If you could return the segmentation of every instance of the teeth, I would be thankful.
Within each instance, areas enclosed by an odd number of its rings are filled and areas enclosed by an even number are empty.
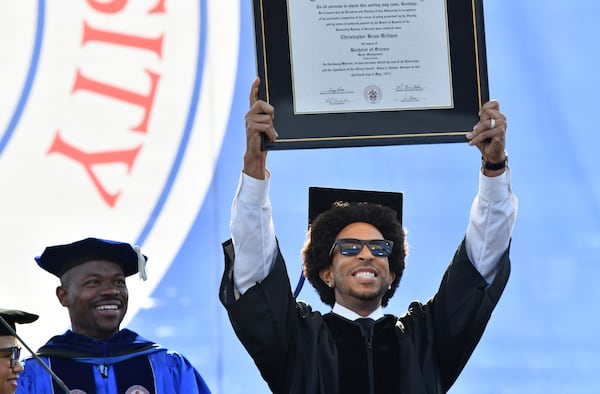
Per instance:
[[[362,271],[355,274],[355,276],[359,278],[375,278],[375,274],[371,272],[368,272]]]
[[[96,309],[101,310],[117,310],[118,308],[118,306],[116,305],[103,305],[96,307]]]

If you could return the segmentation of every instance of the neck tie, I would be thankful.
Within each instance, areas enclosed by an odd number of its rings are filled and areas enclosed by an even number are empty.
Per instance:
[[[353,321],[360,326],[363,336],[367,337],[372,335],[372,331],[374,324],[374,320],[370,318],[360,318]]]

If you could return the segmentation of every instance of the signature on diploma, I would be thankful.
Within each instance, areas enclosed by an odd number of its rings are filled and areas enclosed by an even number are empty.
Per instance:
[[[405,103],[415,103],[420,102],[420,100],[417,96],[411,95],[407,95],[405,96],[400,98],[400,102]]]
[[[333,106],[338,105],[343,105],[351,102],[352,100],[346,96],[355,93],[351,90],[347,90],[341,86],[336,88],[330,88],[319,92],[320,96],[328,96],[324,100],[325,103]]]
[[[321,95],[344,95],[353,94],[354,92],[350,90],[346,90],[346,89],[342,87],[338,87],[336,88],[330,88],[319,93]]]
[[[418,84],[403,84],[397,85],[397,86],[395,90],[397,92],[420,92],[424,90],[424,89],[421,85],[417,83]]]
[[[325,99],[325,103],[326,103],[330,105],[343,105],[348,103],[352,101],[349,98],[345,97],[329,97]]]

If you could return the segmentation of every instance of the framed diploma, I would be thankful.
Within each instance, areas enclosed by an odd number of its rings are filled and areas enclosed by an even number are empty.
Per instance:
[[[264,141],[264,149],[290,149],[459,142],[466,141],[465,135],[478,120],[478,110],[489,97],[488,87],[482,0],[253,0],[257,64],[258,74],[261,78],[260,98],[274,105],[276,113],[274,124],[280,138],[274,142]]]

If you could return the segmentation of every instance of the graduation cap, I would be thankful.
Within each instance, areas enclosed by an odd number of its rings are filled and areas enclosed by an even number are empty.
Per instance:
[[[333,207],[336,202],[342,202],[351,204],[356,203],[371,203],[389,207],[396,212],[396,217],[401,224],[402,218],[403,194],[400,192],[390,192],[366,190],[342,189],[335,188],[309,187],[309,214],[308,221],[310,226],[317,216]]]
[[[41,367],[49,373],[51,377],[66,394],[70,393],[70,391],[64,383],[40,358],[26,343],[16,332],[16,323],[22,324],[31,323],[37,320],[40,316],[19,310],[0,309],[0,335],[15,336],[19,341],[30,353],[33,358],[38,362]]]
[[[37,315],[33,314],[19,310],[9,309],[0,309],[0,317],[3,319],[2,323],[6,323],[6,325],[0,323],[0,336],[13,336],[16,331],[16,323],[23,324],[32,323],[40,317]],[[7,327],[8,325],[12,330],[12,331]]]
[[[139,272],[142,279],[146,280],[146,272],[145,268],[147,257],[142,254],[138,248],[126,243],[96,238],[87,238],[82,240],[68,244],[52,246],[47,247],[41,255],[34,258],[38,265],[45,270],[60,278],[67,271],[79,265],[92,260],[106,260],[114,262],[122,266],[125,276],[129,276]]]
[[[309,204],[308,223],[309,227],[320,214],[332,208],[335,203],[346,203],[350,204],[367,203],[376,204],[388,207],[395,211],[397,220],[402,223],[403,192],[392,192],[365,190],[316,187],[309,187]],[[305,279],[302,273],[294,293],[294,297],[297,297],[303,285]]]

